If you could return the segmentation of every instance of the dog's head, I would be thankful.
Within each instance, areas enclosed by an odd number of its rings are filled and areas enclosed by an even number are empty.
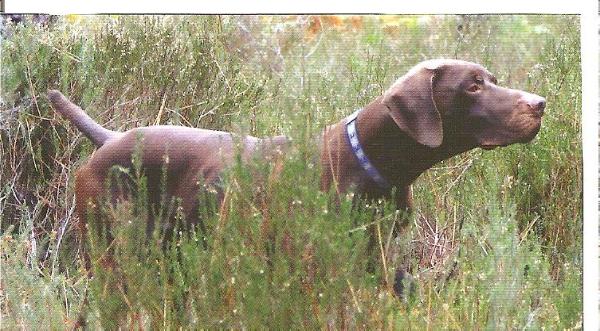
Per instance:
[[[434,148],[441,145],[445,136],[451,135],[476,146],[488,149],[520,142],[527,142],[534,138],[541,126],[541,119],[546,103],[544,98],[522,91],[498,86],[496,78],[482,66],[474,63],[456,60],[430,60],[418,64],[391,86],[384,94],[382,101],[388,108],[391,116],[400,129],[421,144]]]

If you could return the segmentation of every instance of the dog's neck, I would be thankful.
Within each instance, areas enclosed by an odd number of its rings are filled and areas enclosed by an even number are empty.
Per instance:
[[[461,137],[453,137],[448,127],[444,128],[444,141],[439,147],[431,148],[420,144],[399,129],[390,116],[388,108],[381,102],[381,97],[363,108],[357,120],[357,126],[361,145],[373,164],[386,179],[394,186],[405,186],[410,184],[423,172],[434,164],[475,147],[472,143],[462,141]]]

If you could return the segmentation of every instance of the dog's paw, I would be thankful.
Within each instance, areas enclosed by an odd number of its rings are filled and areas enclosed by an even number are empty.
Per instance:
[[[394,285],[393,286],[394,294],[400,299],[405,302],[415,300],[417,293],[417,284],[413,276],[411,275],[402,268],[398,268],[395,273]]]

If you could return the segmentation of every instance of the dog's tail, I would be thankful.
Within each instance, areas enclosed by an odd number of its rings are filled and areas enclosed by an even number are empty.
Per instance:
[[[102,146],[106,141],[121,135],[117,132],[109,130],[103,127],[86,114],[81,108],[70,101],[60,92],[56,90],[48,90],[48,97],[54,109],[69,120],[88,138],[98,147]]]

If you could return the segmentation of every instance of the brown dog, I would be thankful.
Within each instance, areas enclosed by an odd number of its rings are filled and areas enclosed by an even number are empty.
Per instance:
[[[437,162],[476,147],[488,149],[531,140],[539,131],[545,106],[544,98],[527,92],[499,87],[494,76],[478,64],[455,60],[431,60],[419,64],[398,80],[383,94],[354,115],[325,129],[321,140],[320,155],[322,168],[321,189],[328,190],[333,186],[338,193],[347,192],[352,186],[361,195],[369,199],[390,197],[393,187],[397,190],[396,203],[399,209],[409,209],[411,203],[410,184],[424,171]],[[142,148],[141,164],[148,181],[149,198],[153,204],[159,204],[161,173],[166,168],[166,189],[169,196],[180,198],[184,214],[193,222],[198,206],[197,200],[200,183],[212,183],[218,180],[223,169],[230,164],[235,153],[235,137],[230,133],[177,126],[153,126],[132,129],[123,133],[104,129],[58,91],[49,91],[48,95],[53,107],[77,126],[98,148],[88,162],[76,172],[77,210],[82,226],[91,208],[97,204],[99,198],[107,196],[105,181],[112,166],[132,167],[132,157],[138,140]],[[239,139],[242,144],[242,155],[246,159],[258,154],[264,157],[271,157],[289,142],[284,136],[262,139],[248,136]]]

